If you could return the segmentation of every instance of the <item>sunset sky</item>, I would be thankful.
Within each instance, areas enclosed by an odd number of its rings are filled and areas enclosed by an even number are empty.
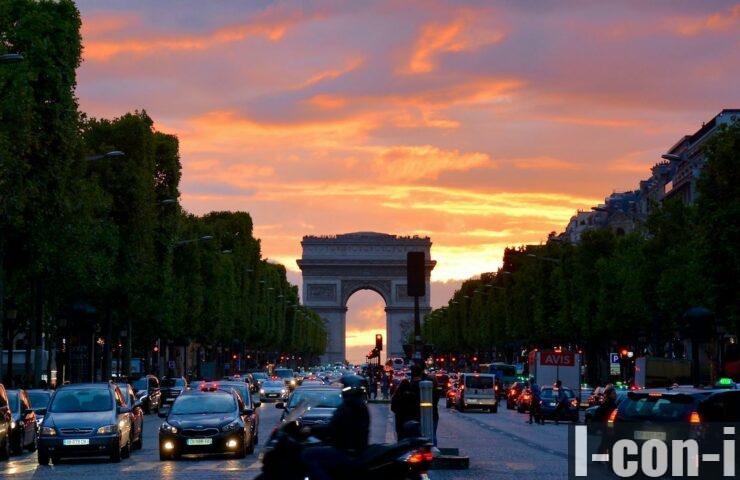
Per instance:
[[[504,246],[541,242],[551,230],[561,230],[576,209],[591,207],[613,191],[634,188],[669,146],[723,109],[740,106],[740,3],[727,1],[542,2],[538,1],[370,1],[302,2],[167,0],[130,2],[87,0],[78,3],[83,16],[84,62],[79,72],[78,93],[82,109],[92,116],[113,117],[135,109],[146,109],[160,130],[180,136],[183,167],[182,202],[189,211],[244,210],[252,214],[265,255],[295,271],[302,235],[370,231],[431,236],[438,265],[434,272],[433,303],[444,304],[459,280],[498,268]],[[376,294],[359,294],[351,299],[348,341],[354,356],[368,349],[376,329],[384,328],[383,303]]]

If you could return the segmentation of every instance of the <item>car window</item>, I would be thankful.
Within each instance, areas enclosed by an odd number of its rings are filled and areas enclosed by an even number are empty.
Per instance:
[[[688,417],[693,407],[693,403],[691,398],[683,395],[666,395],[662,396],[642,395],[641,396],[627,397],[619,406],[619,416],[624,419],[631,420],[648,419],[652,420],[671,421],[680,420]]]
[[[21,406],[22,410],[27,410],[31,408],[30,406],[30,402],[28,400],[27,396],[24,391],[20,398],[21,400]]]
[[[132,382],[132,387],[137,390],[146,390],[148,387],[148,382],[146,378],[141,378]]]
[[[227,389],[232,389],[236,390],[242,401],[249,404],[250,400],[249,391],[247,385],[242,383],[230,383],[226,384],[221,385]]]
[[[208,414],[229,413],[233,412],[236,407],[235,398],[231,395],[205,394],[203,395],[186,395],[178,397],[173,406],[171,412],[172,415],[193,414]]]
[[[181,378],[166,378],[162,380],[161,385],[166,388],[179,387],[185,387],[185,383],[183,379]]]
[[[281,379],[290,378],[294,377],[294,372],[290,369],[276,369],[274,372],[275,375]]]
[[[465,381],[465,387],[475,389],[493,389],[494,381],[493,377],[487,376],[466,376]]]
[[[50,399],[50,394],[45,392],[28,392],[29,400],[32,408],[36,409],[45,408],[47,407]]]
[[[159,383],[158,379],[154,378],[149,378],[149,388],[155,388],[155,389],[159,387]]]
[[[51,412],[67,413],[78,412],[93,412],[110,410],[113,406],[113,400],[109,391],[105,389],[70,389],[66,390],[62,389],[57,392],[49,408]]]
[[[289,402],[289,407],[294,407],[303,400],[308,400],[315,408],[337,408],[342,402],[341,392],[337,390],[295,390],[291,396]]]
[[[8,391],[7,394],[9,402],[10,409],[13,413],[14,412],[18,410],[18,406],[19,398],[18,391]]]
[[[708,422],[714,422],[735,423],[740,422],[740,391],[729,391],[713,395],[704,401],[699,408],[699,412],[702,420]]]
[[[558,394],[558,390],[551,388],[543,388],[540,395],[543,398],[555,398]],[[574,394],[572,390],[568,389],[563,389],[566,398],[573,398]]]
[[[264,382],[263,385],[265,387],[284,387],[284,385],[282,382],[276,381],[266,381],[268,382]]]

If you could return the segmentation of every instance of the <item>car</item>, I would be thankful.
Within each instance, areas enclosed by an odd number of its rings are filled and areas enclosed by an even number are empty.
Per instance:
[[[12,421],[8,398],[6,390],[2,384],[0,384],[0,441],[2,442],[0,446],[0,459],[6,460],[10,457],[11,443],[11,421]]]
[[[38,464],[47,466],[50,460],[57,464],[60,458],[71,457],[106,456],[114,463],[129,455],[131,450],[131,428],[130,411],[118,386],[109,383],[86,383],[65,385],[57,389],[52,397],[42,425],[38,442]]]
[[[229,389],[235,390],[248,409],[252,410],[252,413],[250,421],[251,430],[250,434],[252,435],[254,445],[258,445],[259,421],[259,414],[257,410],[261,405],[261,401],[259,399],[255,399],[249,390],[249,385],[243,382],[217,382],[217,388],[228,390]]]
[[[587,399],[587,403],[588,407],[586,408],[594,407],[600,405],[603,401],[604,397],[603,396],[603,388],[597,386],[589,395]],[[619,390],[620,392],[625,390]]]
[[[291,391],[296,388],[297,384],[297,380],[295,374],[292,369],[286,368],[274,368],[272,379],[275,380],[283,380],[287,388]]]
[[[288,395],[288,390],[284,382],[279,380],[268,380],[263,382],[259,393],[262,401],[284,401]]]
[[[450,378],[448,374],[442,372],[438,372],[434,374],[434,378],[436,382],[436,387],[438,391],[440,397],[444,397],[449,387],[449,382]]]
[[[264,372],[251,372],[248,377],[250,381],[251,387],[253,393],[258,393],[262,383],[270,377]]]
[[[587,408],[592,405],[589,404],[589,400],[594,392],[596,390],[587,384],[582,384],[581,389],[579,395],[579,408]]]
[[[255,444],[252,440],[250,420],[253,413],[233,391],[218,389],[214,391],[188,390],[178,396],[169,411],[159,413],[165,419],[159,430],[159,453],[161,461],[177,460],[184,454],[232,454],[237,458],[243,458],[254,451]]]
[[[558,403],[557,401],[559,393],[555,387],[546,387],[541,389],[540,398],[540,415],[543,420],[568,420],[574,423],[578,422],[579,418],[579,402],[571,388],[562,387],[566,398],[567,406],[558,418],[557,411]]]
[[[141,406],[145,414],[158,411],[161,405],[161,392],[159,379],[153,375],[147,375],[135,380],[131,383],[137,400],[141,401]]]
[[[302,426],[311,426],[325,424],[327,425],[335,411],[342,403],[342,389],[338,387],[323,386],[321,387],[299,387],[292,392],[287,402],[276,402],[275,407],[283,410],[281,417],[281,422],[290,414],[293,409],[303,402],[310,402],[310,408],[302,415],[298,419]]]
[[[130,419],[132,428],[131,433],[131,443],[132,449],[137,450],[141,449],[143,445],[144,409],[143,409],[141,400],[136,398],[132,385],[128,384],[118,384],[119,387],[124,398],[126,405],[130,410]]]
[[[37,450],[38,428],[36,420],[35,411],[31,408],[31,404],[25,391],[21,389],[19,390],[8,390],[7,393],[11,415],[11,453],[15,455],[21,454],[25,448],[32,452]]]
[[[53,392],[51,390],[35,389],[25,390],[31,404],[31,408],[33,408],[36,415],[36,421],[39,428],[46,413],[47,408]]]
[[[187,380],[183,377],[163,377],[160,383],[161,399],[160,409],[163,408],[169,408],[180,394],[187,390],[188,386]]]
[[[528,412],[531,407],[532,397],[532,391],[530,387],[525,387],[517,397],[516,400],[516,409],[518,413],[524,413]]]
[[[458,397],[456,406],[458,411],[464,412],[466,408],[477,408],[487,410],[492,413],[496,413],[498,408],[498,402],[495,391],[495,375],[491,374],[468,373],[464,373],[460,380],[460,393]]]
[[[321,386],[325,385],[324,381],[316,377],[306,377],[301,381],[300,386],[304,386],[315,385]]]
[[[599,403],[584,409],[584,419],[585,423],[590,423],[592,422],[597,410],[601,403]],[[623,390],[615,392],[617,396],[615,402],[617,406],[626,398],[628,392]]]
[[[511,410],[515,409],[517,404],[517,400],[520,395],[525,388],[524,383],[520,382],[514,382],[509,388],[507,392],[507,409]]]

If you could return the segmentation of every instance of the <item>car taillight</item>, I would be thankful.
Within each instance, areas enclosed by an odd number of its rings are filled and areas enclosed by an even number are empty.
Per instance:
[[[433,454],[431,451],[431,447],[425,447],[420,450],[413,451],[405,455],[402,459],[406,462],[410,464],[416,465],[420,465],[423,467],[428,467],[429,463],[433,460]]]
[[[691,411],[693,412],[690,415],[689,422],[693,424],[696,424],[701,423],[701,419],[699,414],[695,411]]]
[[[577,407],[578,405],[578,403],[576,399],[574,399],[571,401],[571,405],[574,407]]]
[[[607,424],[610,426],[613,426],[617,416],[617,409],[614,409],[610,414],[608,418]]]

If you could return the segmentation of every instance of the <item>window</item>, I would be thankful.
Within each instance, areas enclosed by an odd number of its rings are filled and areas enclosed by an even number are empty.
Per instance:
[[[63,389],[57,391],[51,404],[49,410],[52,412],[69,413],[84,412],[97,412],[109,410],[113,407],[113,403],[110,392],[104,389]]]
[[[466,376],[465,381],[465,387],[471,389],[493,389],[494,380],[492,376]]]

